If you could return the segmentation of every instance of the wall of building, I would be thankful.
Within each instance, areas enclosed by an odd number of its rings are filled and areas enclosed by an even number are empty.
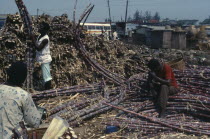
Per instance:
[[[148,30],[147,28],[139,28],[141,29],[137,29],[136,32],[136,33],[145,35]]]
[[[172,36],[172,31],[165,30],[164,32],[163,30],[163,41],[162,48],[171,48],[171,46],[172,42],[171,44],[172,40],[171,42]]]
[[[164,30],[158,30],[156,31],[152,31],[151,34],[152,38],[151,36],[151,48],[157,49],[160,48],[171,48],[171,41],[172,35],[172,31]]]
[[[167,30],[162,30],[158,31],[152,31],[151,38],[151,48],[156,49],[162,48],[171,49],[169,48],[176,49],[186,49],[186,33],[184,32],[178,32]]]
[[[163,31],[152,31],[151,36],[151,48],[155,49],[162,48],[163,40]]]
[[[136,31],[135,38],[134,40],[138,41],[138,39],[144,44],[150,46],[155,49],[161,48],[165,48],[167,49],[171,48],[176,49],[185,49],[186,47],[186,32],[175,32],[171,29],[165,29],[165,27],[159,26],[139,26],[137,30]],[[140,35],[137,35],[138,34]]]
[[[175,49],[186,49],[186,33],[184,32],[173,32],[172,37],[172,48]]]
[[[136,33],[134,33],[132,37],[133,38],[133,42],[136,44],[137,44],[141,45],[146,44],[146,39],[145,35],[140,34]]]

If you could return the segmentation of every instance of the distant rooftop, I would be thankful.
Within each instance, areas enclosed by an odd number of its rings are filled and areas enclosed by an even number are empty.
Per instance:
[[[0,14],[0,19],[5,19],[7,16],[7,14]]]
[[[154,31],[161,30],[173,30],[171,29],[166,29],[166,27],[164,26],[150,26],[146,25],[142,25],[138,27],[142,28],[146,28],[150,29]]]
[[[196,25],[197,24],[199,20],[178,20],[177,23],[178,25],[183,26]]]
[[[210,17],[207,19],[206,19],[202,22],[200,23],[203,25],[210,25]]]

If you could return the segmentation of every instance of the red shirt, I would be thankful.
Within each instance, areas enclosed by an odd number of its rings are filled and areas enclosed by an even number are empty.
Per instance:
[[[163,69],[163,70],[158,73],[156,73],[158,77],[159,77],[166,80],[171,80],[171,81],[170,85],[175,87],[178,88],[178,86],[176,80],[174,76],[174,73],[172,69],[168,64],[164,64]]]

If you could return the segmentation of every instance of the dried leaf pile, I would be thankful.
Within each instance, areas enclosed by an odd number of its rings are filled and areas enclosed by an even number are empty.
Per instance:
[[[36,31],[39,23],[43,21],[50,23],[51,29],[49,33],[51,44],[51,53],[53,60],[51,64],[52,68],[52,76],[55,83],[55,88],[97,82],[101,80],[102,76],[97,73],[90,65],[86,63],[81,55],[73,46],[73,35],[72,23],[68,20],[66,15],[61,16],[52,18],[46,15],[39,16],[38,25],[35,19],[34,21],[35,25],[34,26],[35,34],[39,35]],[[125,44],[119,41],[106,41],[99,37],[94,37],[86,34],[82,40],[91,57],[107,69],[113,72],[121,75],[127,78],[132,75],[138,73],[138,71],[136,67],[140,67],[143,61],[140,59],[135,61],[135,52],[128,49]],[[15,15],[9,15],[7,18],[7,22],[1,37],[0,40],[1,55],[0,60],[1,67],[0,68],[0,78],[5,79],[5,70],[13,61],[20,60],[24,60],[25,58],[26,43],[23,30],[23,24],[21,20],[19,14]],[[37,90],[42,90],[42,77],[40,73],[40,66],[37,64],[35,64],[34,75],[34,88]]]

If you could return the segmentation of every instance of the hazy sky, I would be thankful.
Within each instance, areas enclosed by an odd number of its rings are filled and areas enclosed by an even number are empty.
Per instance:
[[[210,16],[210,0],[129,0],[128,15],[132,15],[137,9],[142,12],[151,11],[153,15],[157,11],[160,15],[162,19],[167,17],[173,19],[197,19],[201,21]],[[75,0],[24,0],[25,3],[28,9],[29,13],[33,15],[37,13],[37,9],[39,9],[39,14],[46,13],[52,15],[60,15],[66,12],[72,20],[73,9]],[[104,21],[104,19],[108,17],[108,11],[107,0],[78,0],[77,11],[77,18],[89,3],[95,4],[95,7],[89,18],[88,22]],[[120,20],[122,16],[123,20],[124,20],[126,4],[126,0],[110,0],[111,16],[113,21]],[[15,4],[15,0],[0,0],[0,14],[14,13],[18,11],[18,10]]]

